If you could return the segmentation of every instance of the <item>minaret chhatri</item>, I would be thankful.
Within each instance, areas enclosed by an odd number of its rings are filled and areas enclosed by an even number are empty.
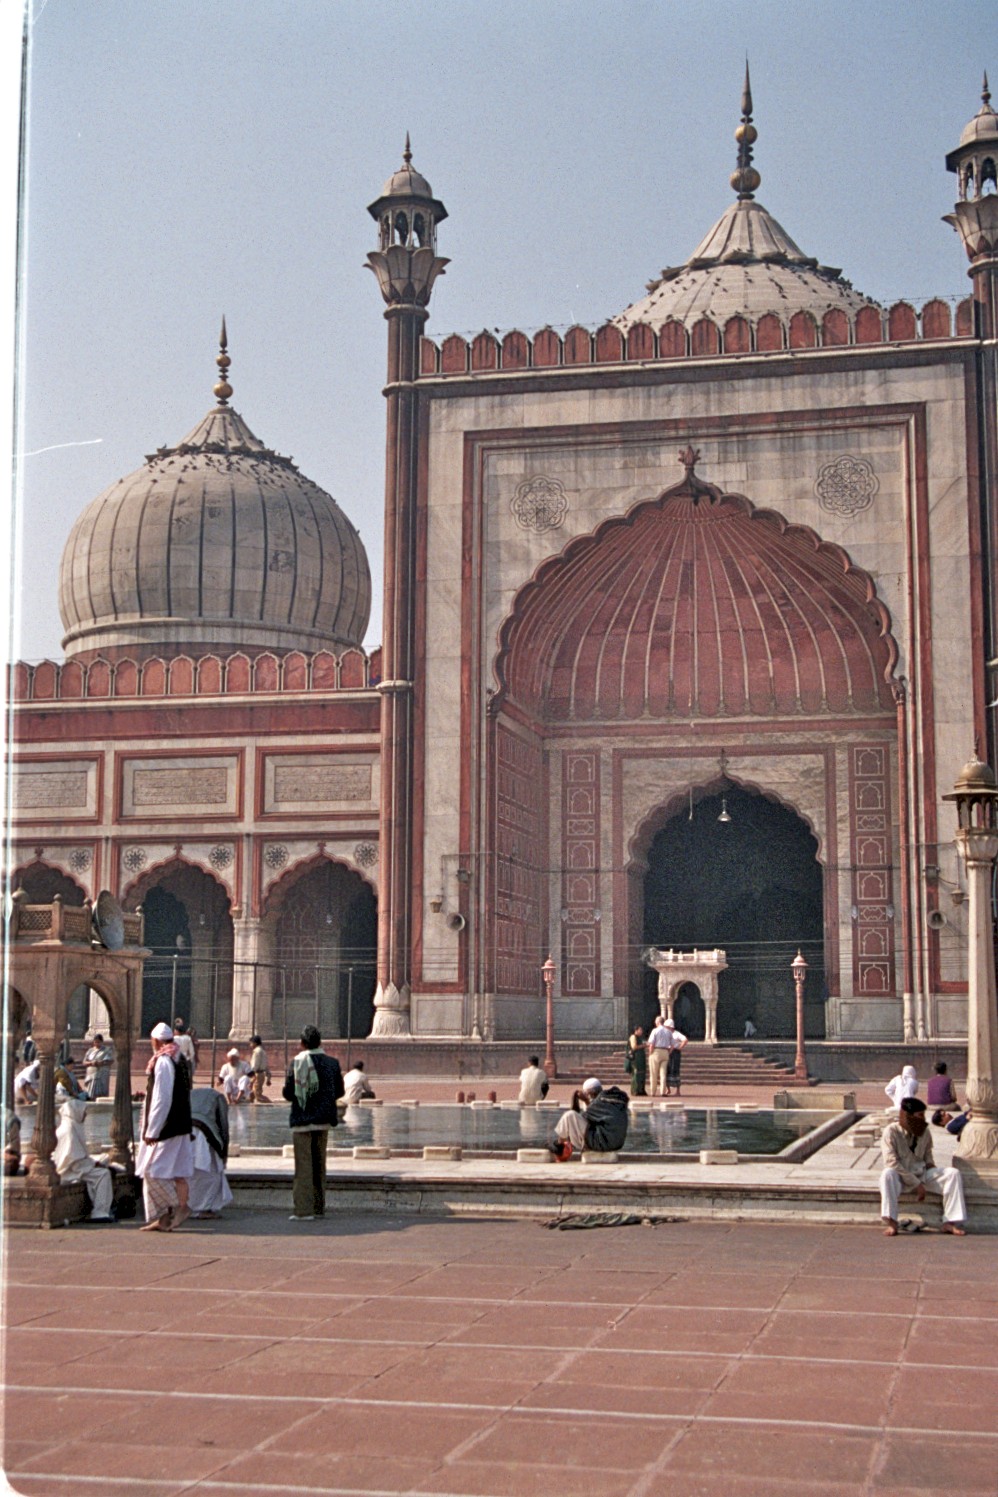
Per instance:
[[[968,257],[974,297],[977,377],[978,462],[984,554],[985,624],[984,659],[990,667],[986,701],[994,701],[998,655],[998,340],[998,115],[991,106],[988,79],[984,73],[981,108],[963,129],[957,148],[946,156],[946,165],[958,178],[958,200],[953,213],[944,217],[960,235]],[[994,764],[998,758],[998,723],[994,712],[987,713],[987,758]]]
[[[386,304],[388,330],[384,587],[381,700],[380,890],[379,894],[377,979],[372,1037],[408,1036],[411,1032],[413,712],[415,573],[418,405],[417,380],[419,343],[434,282],[448,262],[436,254],[436,225],[448,216],[442,202],[434,198],[430,184],[413,168],[408,134],[401,168],[392,175],[368,210],[379,224],[379,247],[367,256]]]

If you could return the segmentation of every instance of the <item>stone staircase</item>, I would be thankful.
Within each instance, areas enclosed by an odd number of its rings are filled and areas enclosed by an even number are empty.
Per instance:
[[[738,1086],[760,1086],[781,1089],[794,1084],[793,1068],[750,1047],[732,1043],[713,1045],[690,1041],[683,1051],[681,1078],[683,1086],[693,1085],[711,1087]],[[597,1044],[587,1051],[584,1064],[579,1066],[578,1046],[573,1047],[574,1053],[565,1065],[558,1061],[558,1083],[579,1084],[588,1076],[596,1075],[606,1084],[615,1084],[627,1089],[630,1081],[623,1068],[624,1045]]]

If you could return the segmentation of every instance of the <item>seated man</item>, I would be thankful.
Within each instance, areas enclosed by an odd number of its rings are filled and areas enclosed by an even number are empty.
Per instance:
[[[241,1103],[249,1101],[252,1089],[252,1077],[249,1064],[241,1058],[238,1048],[233,1048],[228,1052],[226,1062],[220,1069],[219,1078],[225,1098],[230,1103]]]
[[[14,1077],[14,1102],[21,1105],[31,1105],[37,1101],[40,1071],[40,1062],[35,1058],[22,1068]]]
[[[900,1102],[898,1119],[884,1128],[881,1144],[884,1167],[880,1177],[881,1211],[887,1237],[898,1235],[898,1201],[903,1188],[914,1189],[917,1201],[924,1202],[927,1191],[943,1196],[944,1231],[957,1236],[965,1235],[966,1212],[961,1176],[955,1168],[937,1168],[934,1164],[931,1137],[924,1103],[916,1097],[903,1097]]]
[[[353,1068],[347,1072],[343,1079],[344,1089],[344,1100],[346,1104],[357,1104],[363,1099],[375,1099],[375,1094],[369,1083],[365,1072],[363,1060],[358,1060]]]
[[[518,1099],[521,1106],[534,1106],[548,1094],[549,1083],[546,1073],[540,1066],[538,1056],[530,1055],[527,1066],[520,1072],[520,1089]]]
[[[60,1120],[56,1132],[56,1147],[52,1159],[62,1183],[84,1182],[91,1204],[90,1222],[113,1222],[113,1184],[110,1170],[90,1155],[85,1140],[83,1124],[86,1113],[86,1102],[71,1095],[63,1088],[57,1094]]]
[[[573,1093],[570,1109],[563,1114],[556,1125],[552,1152],[559,1161],[565,1162],[576,1152],[584,1150],[592,1152],[612,1152],[621,1148],[626,1140],[629,1119],[627,1095],[619,1088],[612,1086],[604,1090],[600,1081],[594,1077],[586,1080],[581,1088]]]
[[[2,1105],[0,1109],[0,1118],[2,1122],[4,1141],[4,1152],[3,1175],[12,1176],[19,1174],[21,1160],[21,1124],[13,1109]]]

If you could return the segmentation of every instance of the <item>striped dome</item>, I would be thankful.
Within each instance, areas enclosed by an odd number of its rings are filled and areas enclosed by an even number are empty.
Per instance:
[[[160,654],[335,648],[361,645],[367,627],[371,593],[369,565],[359,534],[332,497],[300,473],[291,460],[268,449],[224,402],[210,412],[177,446],[157,450],[136,472],[109,487],[86,508],[72,529],[62,557],[59,598],[66,654]]]

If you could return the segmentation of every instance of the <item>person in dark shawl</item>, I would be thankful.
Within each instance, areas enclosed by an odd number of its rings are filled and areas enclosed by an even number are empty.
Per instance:
[[[229,1108],[222,1094],[210,1086],[192,1089],[190,1096],[193,1131],[194,1170],[189,1189],[189,1205],[193,1216],[201,1219],[217,1217],[234,1199],[225,1174],[229,1148]]]

